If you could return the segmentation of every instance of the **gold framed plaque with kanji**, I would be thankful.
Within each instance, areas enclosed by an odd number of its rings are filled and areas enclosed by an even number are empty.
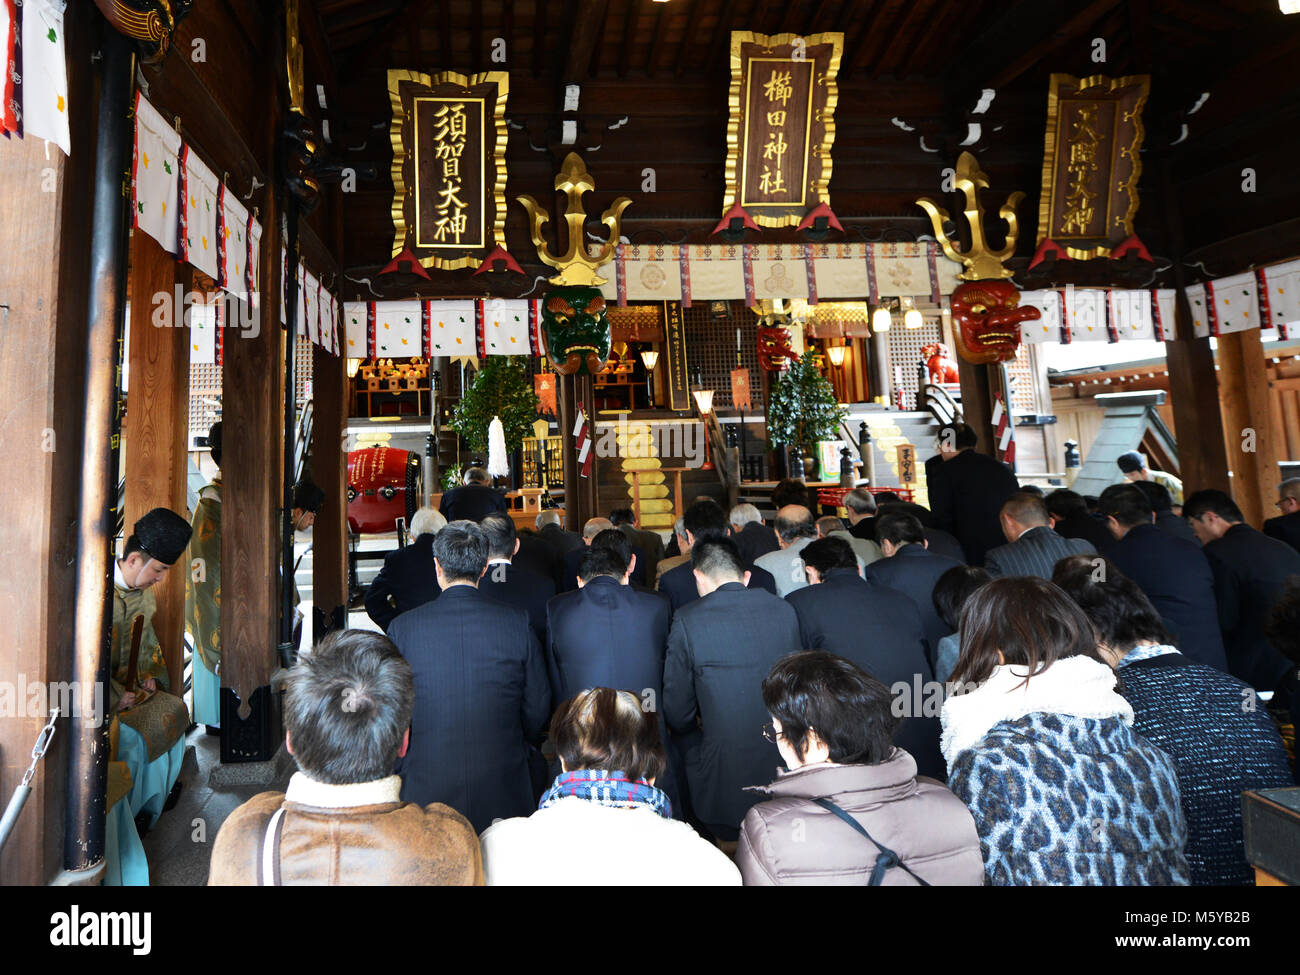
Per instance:
[[[504,245],[507,130],[504,117],[509,88],[507,72],[486,72],[468,76],[449,71],[430,76],[416,71],[389,69],[388,87],[392,109],[390,135],[393,151],[392,176],[394,187],[392,217],[395,229],[393,257],[409,249],[423,266],[444,269],[478,267],[493,247]]]
[[[727,212],[738,202],[760,227],[796,226],[819,203],[829,204],[829,185],[832,168],[831,152],[835,134],[834,114],[838,99],[837,77],[844,39],[843,33],[823,33],[805,37],[790,34],[764,35],[746,31],[732,31],[730,52],[731,74],[723,212]]]

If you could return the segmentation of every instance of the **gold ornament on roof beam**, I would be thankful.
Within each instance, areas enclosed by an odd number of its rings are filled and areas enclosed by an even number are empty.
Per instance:
[[[548,282],[561,286],[583,286],[598,287],[608,282],[597,274],[598,268],[612,261],[620,238],[621,214],[632,202],[628,197],[618,197],[603,214],[600,221],[609,229],[609,239],[600,246],[595,256],[590,256],[586,245],[584,228],[587,218],[582,202],[583,195],[595,189],[594,181],[577,153],[568,153],[555,180],[555,189],[564,193],[568,199],[565,215],[567,231],[567,250],[561,255],[554,255],[540,232],[542,228],[550,216],[529,194],[516,197],[529,213],[531,238],[539,259],[560,271]]]
[[[958,276],[962,281],[970,281],[1013,277],[1013,272],[1003,266],[1003,261],[1013,255],[1018,235],[1018,220],[1014,210],[1026,195],[1021,191],[1012,192],[998,212],[1008,227],[1005,246],[999,250],[992,250],[986,242],[983,211],[978,199],[979,190],[989,188],[988,176],[981,171],[975,158],[970,152],[963,152],[959,157],[956,169],[956,186],[966,197],[966,207],[963,213],[971,231],[971,246],[965,253],[958,251],[944,230],[944,224],[951,219],[947,211],[925,197],[916,201],[929,215],[936,238],[949,258],[964,264],[966,269]]]

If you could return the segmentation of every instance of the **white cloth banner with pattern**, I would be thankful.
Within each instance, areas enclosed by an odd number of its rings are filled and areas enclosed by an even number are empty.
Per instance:
[[[183,150],[185,189],[185,219],[182,249],[184,259],[217,282],[219,276],[217,245],[218,219],[218,178],[198,157],[187,144]]]
[[[368,316],[369,302],[346,302],[343,307],[344,347],[347,358],[368,359]]]
[[[190,364],[215,364],[216,335],[217,327],[217,305],[194,303],[189,310],[190,337],[191,339]]]
[[[25,0],[22,17],[22,79],[23,111],[22,124],[25,137],[37,137],[56,143],[66,155],[70,155],[69,116],[67,102],[68,93],[64,41],[64,19],[65,3],[61,0]]]
[[[812,250],[815,283],[819,300],[836,299],[866,299],[869,294],[869,280],[866,258],[867,252],[865,243],[814,244]]]
[[[1211,333],[1210,319],[1208,314],[1206,293],[1204,285],[1199,283],[1186,286],[1184,290],[1192,315],[1196,337],[1201,338],[1209,337]]]
[[[260,222],[255,218],[250,217],[248,225],[248,263],[246,276],[249,283],[253,313],[253,318],[257,318],[261,303],[261,273],[260,269],[262,229]]]
[[[422,317],[421,301],[381,301],[376,304],[376,349],[378,357],[389,358],[405,358],[421,355]]]
[[[925,243],[885,243],[874,245],[871,250],[875,273],[877,292],[881,297],[929,296],[932,290],[929,255]]]
[[[1261,319],[1258,302],[1256,275],[1252,271],[1213,280],[1214,308],[1219,334],[1243,331],[1260,327]]]
[[[1284,338],[1300,334],[1300,260],[1293,260],[1264,269],[1270,324]]]
[[[1110,298],[1112,314],[1112,324],[1119,340],[1153,340],[1154,334],[1151,307],[1151,296],[1148,290],[1121,290],[1117,289],[1110,292]]]
[[[1177,338],[1176,323],[1177,294],[1176,289],[1157,289],[1156,298],[1160,316],[1160,323],[1166,341],[1171,341]]]
[[[743,248],[739,245],[720,244],[716,245],[688,245],[688,262],[691,300],[729,300],[746,298],[743,256]]]
[[[307,337],[312,344],[317,345],[321,344],[320,334],[319,307],[319,281],[312,273],[303,268],[303,282],[302,305],[300,311]]]
[[[135,116],[135,132],[133,174],[133,226],[155,239],[168,253],[177,253],[180,218],[176,206],[179,197],[181,137],[154,107],[141,94],[137,93]]]
[[[484,342],[487,355],[531,355],[529,305],[528,299],[494,299],[486,300],[484,311]]]
[[[430,302],[430,345],[429,354],[433,356],[477,357],[476,312],[476,302],[472,300],[436,300]]]
[[[809,298],[807,268],[802,244],[760,244],[753,247],[751,259],[753,282],[753,293],[755,298],[805,299]]]
[[[221,285],[224,289],[242,299],[247,289],[246,274],[249,251],[247,232],[249,213],[247,209],[231,190],[227,187],[221,195],[222,203],[222,224],[220,232],[222,241],[223,257]]]
[[[627,299],[633,301],[649,301],[680,300],[682,296],[679,248],[673,245],[624,245],[619,248],[619,256],[624,277]],[[489,332],[489,354],[491,349]]]
[[[1028,343],[1057,342],[1061,341],[1062,311],[1061,292],[1054,290],[1021,291],[1020,302],[1021,306],[1031,306],[1039,309],[1040,316],[1039,320],[1022,322],[1021,331],[1023,340]]]
[[[1071,341],[1109,341],[1109,334],[1106,326],[1107,306],[1107,294],[1105,290],[1076,288],[1072,286],[1066,286],[1065,307],[1066,320],[1069,326]]]

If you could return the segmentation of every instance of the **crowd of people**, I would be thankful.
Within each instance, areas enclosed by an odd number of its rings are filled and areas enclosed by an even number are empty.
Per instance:
[[[213,846],[210,884],[527,884],[1216,885],[1252,883],[1242,836],[1241,793],[1295,784],[1293,745],[1300,638],[1300,480],[1281,485],[1280,517],[1257,532],[1223,491],[1176,492],[1140,458],[1122,458],[1124,479],[1096,498],[1021,487],[1006,466],[975,451],[968,427],[941,429],[938,457],[926,465],[931,508],[855,488],[843,499],[847,518],[820,516],[801,481],[777,485],[771,525],[748,503],[727,511],[707,497],[688,505],[667,540],[638,528],[625,508],[568,531],[559,512],[543,511],[529,533],[488,498],[486,479],[471,471],[465,490],[415,518],[412,544],[389,556],[365,603],[382,632],[334,631],[297,662],[286,684],[286,742],[299,766],[285,793],[264,793],[233,812]]]

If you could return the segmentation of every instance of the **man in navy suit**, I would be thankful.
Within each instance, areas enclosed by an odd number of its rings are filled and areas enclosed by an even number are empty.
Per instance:
[[[1224,491],[1200,490],[1185,500],[1182,512],[1201,542],[1214,576],[1219,619],[1230,673],[1260,691],[1274,691],[1274,703],[1283,708],[1289,707],[1295,667],[1267,640],[1266,631],[1274,604],[1281,596],[1289,577],[1300,574],[1300,554],[1278,539],[1271,538],[1245,524],[1239,508]]]
[[[973,429],[962,423],[942,425],[938,431],[937,446],[942,463],[927,464],[927,470],[934,469],[928,487],[934,527],[953,533],[960,542],[968,564],[981,565],[988,551],[1003,542],[999,524],[999,515],[1002,504],[1019,488],[1016,477],[1005,464],[975,450],[979,439]]]
[[[396,771],[403,776],[402,800],[424,805],[441,801],[464,815],[479,833],[495,819],[530,815],[537,803],[529,765],[551,716],[551,694],[544,656],[524,611],[498,602],[478,590],[478,582],[486,567],[489,546],[481,528],[470,521],[451,522],[433,540],[434,565],[442,591],[437,599],[394,619],[387,634],[411,666],[414,675],[415,695],[409,749]]]
[[[364,601],[367,613],[376,624],[386,631],[390,623],[399,615],[435,599],[441,591],[433,565],[433,543],[435,535],[447,523],[442,515],[429,506],[416,512],[411,521],[410,529],[413,540],[405,547],[385,555],[384,565],[367,590]]]
[[[664,715],[682,748],[692,806],[699,822],[719,841],[737,841],[740,825],[748,809],[762,798],[744,789],[770,780],[780,761],[778,750],[763,737],[762,730],[769,718],[761,696],[761,683],[775,660],[801,646],[797,616],[793,608],[774,594],[745,586],[747,575],[733,540],[714,537],[695,541],[692,548],[692,564],[701,597],[677,611],[670,630],[664,675]]]
[[[1096,553],[1094,546],[1084,539],[1067,539],[1055,533],[1050,526],[1050,517],[1043,497],[1021,491],[1011,496],[1002,507],[1000,521],[1007,544],[988,550],[984,566],[991,576],[1037,576],[1050,581],[1057,560],[1071,555]]]
[[[567,530],[564,526],[564,518],[560,511],[553,509],[542,510],[536,517],[535,526],[539,538],[550,547],[557,561],[562,559],[565,554],[583,546],[583,540],[579,533]]]
[[[940,576],[950,569],[962,566],[962,562],[930,551],[920,522],[912,515],[889,513],[877,518],[877,531],[885,558],[868,565],[865,571],[866,581],[905,593],[915,605],[920,615],[927,645],[927,658],[932,661],[939,642],[952,631],[940,617],[933,603],[933,590]]]
[[[1263,529],[1265,534],[1284,542],[1300,552],[1300,478],[1289,478],[1278,485],[1279,500],[1275,504],[1281,514],[1264,522]]]
[[[579,566],[586,553],[586,549],[601,532],[615,530],[611,521],[605,518],[597,517],[588,520],[584,526],[582,536],[584,547],[567,552],[563,558],[561,591],[568,592],[577,589]],[[634,584],[643,588],[647,585],[646,566],[646,556],[644,550],[629,541],[633,557],[630,580]]]
[[[1226,672],[1228,668],[1217,612],[1213,573],[1205,555],[1198,545],[1160,530],[1155,524],[1154,512],[1146,496],[1137,484],[1117,484],[1106,488],[1100,496],[1099,505],[1107,527],[1115,539],[1106,553],[1116,567],[1141,588],[1158,612],[1180,651],[1190,659]]]
[[[635,523],[635,514],[631,508],[616,508],[611,511],[609,518],[613,527],[626,535],[631,543],[639,548],[646,555],[642,566],[644,579],[652,582],[656,576],[657,563],[665,556],[665,548],[662,537],[656,532],[638,528]]]
[[[659,714],[662,733],[668,743],[662,709],[664,660],[671,617],[670,603],[661,596],[629,585],[630,560],[623,547],[605,543],[602,535],[587,549],[579,569],[578,590],[557,595],[547,603],[549,643],[548,663],[554,700],[560,703],[589,688],[604,687],[631,691],[643,701],[643,707]],[[670,748],[668,771],[658,786],[670,796],[676,818],[681,818],[681,799],[676,787],[680,766]]]
[[[464,473],[464,484],[443,494],[440,503],[440,512],[448,521],[461,520],[481,521],[487,514],[497,511],[506,512],[507,508],[503,494],[491,487],[490,477],[485,470],[472,466]]]
[[[721,506],[711,499],[705,498],[696,501],[688,507],[682,517],[687,553],[701,540],[728,538],[728,518]],[[659,591],[668,597],[674,612],[701,597],[692,564],[688,561],[660,575]],[[752,588],[762,588],[775,595],[777,591],[776,583],[771,574],[751,563],[746,563],[742,562],[747,572],[747,585]]]
[[[489,553],[487,568],[479,584],[480,592],[498,601],[525,611],[541,646],[546,645],[547,603],[555,594],[556,588],[552,579],[534,572],[514,562],[521,546],[513,520],[508,514],[492,514],[485,517],[480,524],[488,543]]]
[[[933,680],[920,613],[910,598],[900,591],[862,578],[852,548],[842,539],[824,537],[801,550],[810,584],[785,596],[798,615],[802,648],[825,650],[849,659],[897,693],[906,693],[914,706],[895,734],[895,743],[912,754],[920,773],[946,782],[947,771],[939,747],[941,729],[938,714],[923,714],[926,685]],[[887,527],[889,516],[882,516],[877,526],[878,534]],[[881,561],[891,562],[896,556]]]

